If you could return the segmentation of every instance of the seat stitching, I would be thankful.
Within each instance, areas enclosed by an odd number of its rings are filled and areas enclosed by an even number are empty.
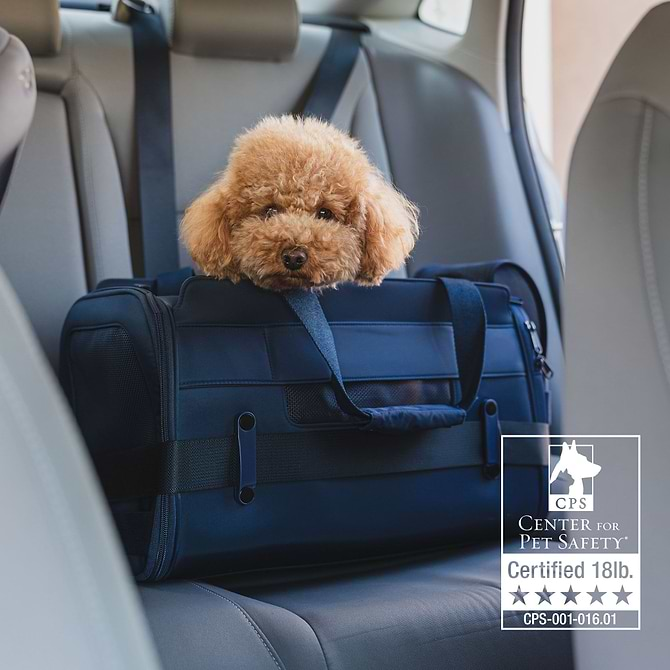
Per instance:
[[[101,237],[101,227],[98,216],[98,209],[95,179],[92,175],[94,169],[89,147],[90,143],[84,138],[90,133],[87,125],[82,98],[82,78],[80,74],[76,79],[74,96],[77,108],[81,133],[81,145],[84,162],[83,170],[85,183],[91,198],[91,205],[89,212],[91,225],[90,232],[95,249],[95,259],[93,259],[95,282],[107,275],[105,268],[105,255],[102,250]]]
[[[252,628],[279,670],[285,670],[285,667],[273,650],[266,641],[259,628],[245,610],[232,600],[223,595],[195,582],[191,582],[192,585],[212,595],[220,598],[228,602],[236,608]]]
[[[649,221],[649,199],[648,178],[649,160],[654,111],[652,107],[645,104],[638,168],[638,225],[640,240],[642,261],[648,301],[651,313],[653,327],[666,380],[670,385],[670,339],[659,291],[652,245],[652,239]]]
[[[101,226],[99,221],[95,177],[89,177],[89,170],[93,173],[93,162],[89,148],[89,143],[84,137],[89,135],[81,92],[83,88],[82,81],[86,81],[89,87],[94,90],[90,83],[86,80],[79,66],[75,39],[71,41],[72,73],[68,82],[74,86],[73,97],[79,122],[79,141],[82,159],[82,171],[86,197],[82,198],[86,203],[85,207],[84,220],[89,222],[89,226],[84,225],[88,230],[92,244],[94,258],[87,260],[93,275],[93,284],[107,276],[105,255],[103,252],[101,236]]]
[[[280,607],[286,611],[290,612],[305,623],[313,633],[321,651],[326,669],[328,670],[329,666],[327,658],[324,647],[315,629],[306,618],[299,614],[294,610],[281,605],[278,605],[269,601],[263,601],[267,602],[275,607]]]

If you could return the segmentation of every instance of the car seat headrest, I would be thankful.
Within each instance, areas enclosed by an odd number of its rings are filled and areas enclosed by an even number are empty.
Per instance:
[[[160,0],[159,5],[173,52],[201,57],[214,58],[235,58],[259,60],[277,60],[289,57],[296,47],[299,30],[300,18],[296,0]]]
[[[0,5],[0,26],[20,39],[26,46],[32,57],[40,57],[57,55],[61,46],[61,31],[58,0],[1,0]]]
[[[667,112],[670,108],[670,87],[667,80],[667,64],[662,55],[668,52],[667,43],[670,26],[670,3],[666,2],[655,7],[647,13],[630,35],[613,62],[601,86],[595,102],[600,103],[623,97],[641,99]]]
[[[0,28],[0,197],[0,210],[18,150],[32,120],[36,99],[36,89],[32,62],[26,47],[15,37]]]

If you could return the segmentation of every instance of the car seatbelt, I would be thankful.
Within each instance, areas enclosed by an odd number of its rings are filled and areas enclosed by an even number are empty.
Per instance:
[[[174,155],[173,150],[170,63],[169,45],[161,17],[146,2],[131,0],[122,0],[130,11],[130,23],[132,30],[134,58],[135,93],[135,123],[137,146],[143,268],[139,268],[141,276],[155,277],[159,274],[176,270],[179,266],[179,253],[175,199]]]
[[[358,57],[360,46],[360,35],[368,29],[360,23],[345,29],[333,26],[329,43],[309,86],[307,99],[298,113],[305,117],[309,116],[328,120],[332,118]],[[320,21],[313,17],[308,22],[317,25],[327,25],[325,21]]]

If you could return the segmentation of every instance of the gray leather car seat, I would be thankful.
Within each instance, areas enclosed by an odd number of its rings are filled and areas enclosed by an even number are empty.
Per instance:
[[[4,275],[0,269],[0,476],[0,526],[3,535],[0,557],[0,626],[2,633],[0,668],[106,669],[158,669],[158,663],[109,514],[77,430],[58,386],[23,312]],[[11,162],[32,118],[35,102],[35,89],[30,58],[23,44],[0,28],[0,163],[8,180]],[[5,188],[0,185],[0,204]]]
[[[629,634],[610,632],[578,634],[574,637],[579,668],[661,667],[667,664],[667,605],[670,595],[665,565],[670,551],[670,536],[667,531],[670,413],[670,188],[670,81],[667,68],[670,61],[670,3],[652,9],[632,33],[614,61],[594,101],[576,143],[569,178],[565,307],[566,377],[566,430],[581,434],[641,434],[641,486],[642,631]]]
[[[546,670],[568,670],[573,666],[569,631],[500,631],[499,548],[498,544],[436,553],[422,557],[319,571],[297,570],[295,574],[266,577],[268,583],[258,583],[258,577],[248,576],[246,583],[220,581],[215,584],[185,581],[141,587],[141,595],[164,667],[170,670],[219,670],[224,667],[239,670],[376,670],[428,670],[490,668],[513,670],[536,667],[538,657]]]

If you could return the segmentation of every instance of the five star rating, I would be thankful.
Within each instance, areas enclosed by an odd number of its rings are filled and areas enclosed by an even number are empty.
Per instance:
[[[626,591],[622,584],[620,591],[599,591],[597,584],[594,590],[585,592],[573,590],[572,585],[569,585],[568,590],[559,592],[565,599],[563,605],[570,603],[578,604],[578,595],[583,594],[584,598],[580,599],[580,604],[587,604],[591,605],[597,603],[604,605],[617,605],[621,603],[630,604],[628,598],[634,593],[631,591]],[[522,591],[520,584],[515,591],[508,592],[513,598],[512,606],[518,603],[525,605],[534,605],[536,603],[526,602],[526,597],[529,597],[531,592]],[[546,586],[540,591],[533,592],[540,598],[536,605],[549,604],[556,604],[550,599],[555,595],[560,598],[558,593],[549,591]],[[612,596],[616,596],[616,603],[613,603],[611,598],[607,598],[605,603],[603,598],[611,593]],[[585,601],[587,596],[590,596],[590,602]]]

